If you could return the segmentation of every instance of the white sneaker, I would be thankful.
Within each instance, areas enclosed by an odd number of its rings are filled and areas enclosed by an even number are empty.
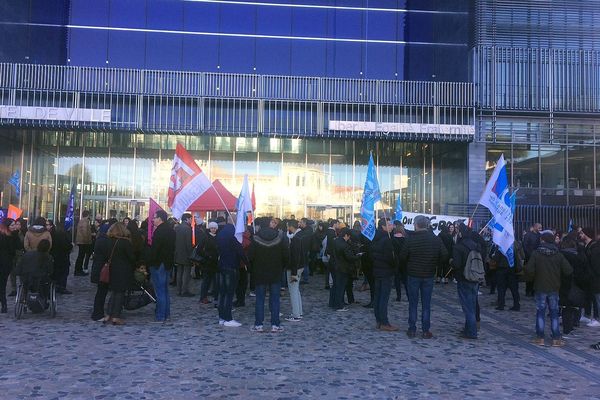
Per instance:
[[[219,320],[219,325],[224,325],[225,321],[226,320],[220,319]]]
[[[337,312],[347,312],[348,310],[348,308],[346,307],[342,307],[344,308],[336,309]]]
[[[587,324],[591,322],[592,320],[588,318],[583,315],[580,318],[579,322],[581,322]]]
[[[227,327],[239,327],[243,325],[241,323],[234,320],[229,320],[231,321],[225,321],[223,325]]]
[[[282,332],[285,330],[280,326],[273,325],[271,331],[273,333],[277,333]]]
[[[596,321],[598,320],[592,319],[588,324],[587,322],[587,326],[590,327],[600,327],[600,322]]]
[[[292,316],[290,316],[284,319],[287,321],[292,322],[299,322],[303,319]]]
[[[250,291],[249,296],[252,297],[256,297],[256,293],[254,291]]]
[[[252,332],[257,332],[261,333],[264,332],[263,325],[259,325],[257,326],[253,326],[251,329]]]

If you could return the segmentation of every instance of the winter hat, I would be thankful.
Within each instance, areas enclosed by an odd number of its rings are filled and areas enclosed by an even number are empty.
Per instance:
[[[218,225],[216,222],[213,221],[208,224],[208,229],[210,229],[214,228],[218,229],[219,226]]]

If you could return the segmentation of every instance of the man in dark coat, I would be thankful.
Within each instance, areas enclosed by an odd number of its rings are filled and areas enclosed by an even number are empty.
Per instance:
[[[174,261],[175,239],[175,233],[173,229],[167,222],[168,216],[164,210],[158,210],[153,217],[154,223],[156,227],[152,237],[152,245],[150,249],[150,259],[148,263],[150,267],[151,279],[156,295],[156,302],[155,318],[156,322],[166,322],[170,317],[170,299],[168,291],[169,273],[173,267]]]
[[[71,292],[66,289],[70,266],[70,254],[73,247],[70,238],[60,224],[55,226],[49,219],[47,222],[47,227],[51,234],[53,245],[50,252],[54,260],[54,276],[57,288],[56,291],[61,294],[71,294]]]
[[[393,240],[391,236],[393,228],[392,224],[389,220],[381,218],[378,223],[378,231],[377,231],[370,249],[373,262],[374,288],[374,296],[373,303],[376,322],[376,329],[380,329],[384,331],[397,331],[398,327],[391,325],[388,319],[388,303],[393,279],[398,266],[394,251],[394,247]]]
[[[427,340],[433,337],[430,328],[431,300],[436,270],[446,261],[448,256],[447,251],[441,240],[433,234],[429,228],[430,222],[427,217],[420,215],[414,218],[413,224],[416,231],[408,237],[399,257],[401,262],[405,262],[407,271],[407,287],[409,302],[409,312],[407,336],[413,339],[416,335],[417,308],[420,296],[422,300],[422,337]]]
[[[191,225],[192,217],[190,213],[184,213],[181,219],[181,223],[175,227],[175,264],[177,271],[176,275],[178,296],[191,297],[194,295],[190,292],[189,288],[191,277],[191,264],[190,257],[193,248],[192,241],[192,229]]]
[[[344,294],[347,282],[351,277],[351,273],[355,268],[354,264],[361,258],[362,254],[360,253],[355,253],[350,243],[352,233],[349,228],[344,228],[334,242],[334,259],[335,271],[334,284],[332,290],[334,295],[333,304],[333,308],[337,311],[343,312],[348,310],[344,305]]]
[[[528,279],[533,281],[535,294],[536,310],[536,338],[533,343],[541,346],[545,346],[544,335],[544,331],[546,315],[546,310],[548,307],[551,320],[552,346],[559,347],[565,345],[561,338],[559,324],[559,294],[561,279],[561,275],[572,275],[573,269],[569,263],[559,251],[554,242],[555,238],[551,231],[542,232],[540,246],[532,253],[525,267],[525,274]]]
[[[285,266],[288,260],[288,252],[282,234],[277,230],[269,227],[269,219],[265,218],[256,221],[258,231],[254,236],[248,252],[248,256],[250,261],[254,266],[256,302],[255,305],[255,322],[254,326],[251,330],[255,332],[263,332],[264,310],[264,304],[267,288],[269,291],[269,308],[271,316],[271,332],[279,332],[283,330],[280,326],[280,302],[281,272]]]
[[[242,261],[247,262],[246,257],[244,253],[242,245],[235,237],[235,227],[231,224],[225,224],[217,234],[216,240],[219,257],[218,263],[219,269],[219,324],[229,327],[238,327],[242,324],[232,318],[232,308],[233,298],[239,275],[239,269]]]
[[[91,317],[93,321],[104,321],[105,313],[105,303],[109,288],[108,284],[100,282],[99,281],[100,272],[102,267],[110,257],[111,247],[110,239],[107,236],[107,232],[114,221],[106,221],[100,225],[94,247],[94,256],[90,274],[91,282],[97,284],[96,294],[95,294],[93,310]]]
[[[528,231],[523,238],[523,248],[525,255],[525,262],[526,264],[533,253],[537,248],[540,244],[540,233],[542,226],[538,221],[531,226],[529,233]],[[533,282],[528,281],[526,284],[526,296],[531,297],[533,296]]]
[[[471,251],[478,251],[480,259],[482,256],[482,248],[473,238],[472,232],[466,225],[462,223],[458,225],[458,242],[453,246],[452,267],[455,273],[454,275],[457,282],[457,289],[459,298],[465,317],[465,324],[460,336],[466,339],[477,339],[477,321],[476,316],[477,298],[479,287],[479,282],[472,282],[467,280],[464,275],[467,260]]]

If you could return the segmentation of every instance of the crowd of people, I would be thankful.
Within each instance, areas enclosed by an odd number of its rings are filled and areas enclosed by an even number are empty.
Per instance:
[[[455,283],[465,320],[460,337],[474,341],[478,336],[480,310],[478,296],[483,285],[497,295],[496,310],[505,310],[507,289],[512,295],[511,311],[520,312],[519,282],[526,281],[526,296],[534,297],[536,307],[534,344],[545,345],[546,312],[550,317],[550,337],[552,346],[562,346],[577,326],[600,327],[600,243],[592,228],[576,228],[565,234],[552,230],[543,230],[538,222],[515,243],[513,260],[509,260],[492,242],[488,230],[474,231],[463,223],[447,224],[436,237],[426,216],[418,216],[413,220],[414,231],[407,231],[400,222],[382,218],[372,241],[363,236],[358,221],[351,228],[336,219],[319,222],[302,219],[257,218],[240,237],[224,216],[193,227],[192,215],[185,213],[178,222],[160,210],[140,225],[133,219],[91,220],[89,213],[84,210],[74,232],[65,232],[62,227],[39,217],[28,228],[25,220],[5,219],[0,225],[0,290],[1,312],[7,313],[7,285],[12,289],[10,295],[16,294],[16,275],[39,267],[45,268],[61,294],[68,295],[67,283],[73,242],[79,247],[73,275],[90,277],[96,288],[91,319],[109,324],[122,325],[126,294],[136,283],[156,301],[154,320],[161,324],[170,321],[170,285],[175,286],[178,297],[193,297],[191,279],[201,279],[199,302],[201,306],[214,305],[218,310],[218,323],[228,328],[242,325],[232,317],[234,308],[245,306],[247,294],[255,298],[255,320],[251,331],[265,332],[265,300],[269,294],[270,332],[283,332],[281,317],[291,323],[301,322],[304,317],[301,286],[314,274],[323,274],[325,287],[329,290],[328,305],[334,312],[346,312],[354,302],[354,281],[364,279],[360,290],[370,290],[370,302],[363,307],[372,308],[377,331],[398,331],[399,327],[391,323],[388,316],[389,298],[394,287],[396,300],[400,301],[404,287],[409,303],[407,337],[417,337],[418,306],[421,302],[420,337],[431,339],[431,299],[435,284]],[[281,312],[280,295],[286,292],[289,297],[290,309],[287,315]],[[149,222],[155,227],[151,238],[147,237]],[[600,351],[600,343],[591,346]],[[562,335],[559,320],[562,316]]]

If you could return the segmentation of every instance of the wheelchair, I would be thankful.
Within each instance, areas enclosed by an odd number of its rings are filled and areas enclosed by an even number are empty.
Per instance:
[[[40,278],[34,278],[19,276],[20,280],[15,298],[15,305],[14,314],[15,320],[19,320],[25,312],[30,311],[33,313],[40,313],[48,309],[52,318],[56,317],[57,307],[56,285],[54,281],[46,277]]]

